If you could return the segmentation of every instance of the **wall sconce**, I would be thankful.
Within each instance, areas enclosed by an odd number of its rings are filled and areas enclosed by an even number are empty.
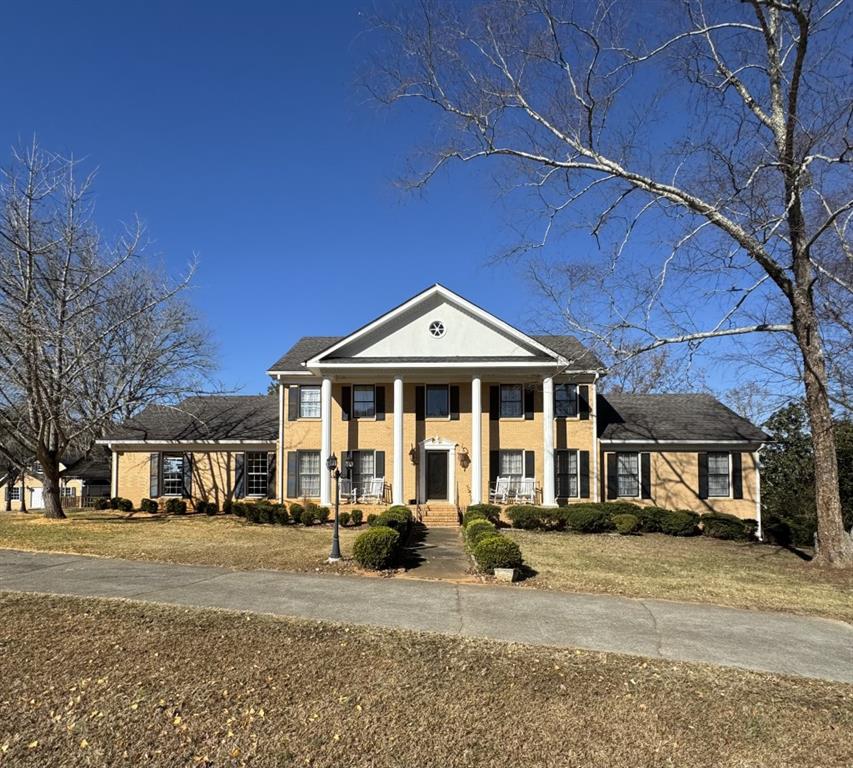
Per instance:
[[[459,459],[460,465],[463,469],[467,469],[471,462],[469,454],[467,449],[463,447],[460,450],[459,455]]]
[[[417,466],[418,460],[418,453],[415,447],[411,446],[409,453],[409,456],[412,464]]]

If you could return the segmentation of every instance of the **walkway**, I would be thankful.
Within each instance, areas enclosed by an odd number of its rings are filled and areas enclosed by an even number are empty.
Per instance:
[[[550,592],[507,586],[466,585],[395,578],[388,579],[259,571],[242,572],[212,567],[175,565],[80,556],[0,550],[0,590],[121,598],[179,605],[236,610],[435,632],[549,646],[563,646],[729,666],[853,683],[853,626],[826,619],[731,609],[705,605]]]
[[[468,572],[472,562],[464,550],[460,526],[449,528],[418,526],[413,533],[413,541],[406,547],[404,559],[407,569],[406,576],[411,578],[445,580],[445,581],[476,580]]]

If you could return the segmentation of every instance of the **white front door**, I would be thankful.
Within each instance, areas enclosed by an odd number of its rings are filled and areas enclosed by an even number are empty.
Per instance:
[[[43,488],[31,488],[30,504],[30,508],[35,509],[41,509],[44,507],[43,494]]]

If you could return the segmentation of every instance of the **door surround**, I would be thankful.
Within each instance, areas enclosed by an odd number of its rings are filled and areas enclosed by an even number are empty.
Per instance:
[[[456,490],[456,456],[457,442],[433,436],[420,442],[418,448],[418,504],[427,502],[426,479],[426,454],[427,450],[446,451],[448,464],[447,479],[448,490],[446,503],[455,505],[457,501]]]

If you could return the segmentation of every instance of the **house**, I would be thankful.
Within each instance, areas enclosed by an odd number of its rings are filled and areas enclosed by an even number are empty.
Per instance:
[[[97,450],[91,456],[66,457],[65,461],[60,463],[60,493],[66,505],[75,506],[83,504],[86,499],[99,496],[108,496],[110,489],[110,457],[102,450]],[[15,472],[0,476],[0,508],[15,511],[26,509],[38,510],[44,508],[44,478],[39,465],[36,461],[29,466],[22,475]]]
[[[334,484],[325,462],[334,453],[345,476],[345,500],[362,497],[371,488],[369,502],[417,505],[426,523],[456,520],[456,509],[490,500],[499,489],[501,504],[520,498],[546,505],[613,499],[758,518],[760,494],[758,450],[767,435],[710,396],[698,394],[604,396],[597,392],[604,369],[597,357],[572,336],[528,335],[441,285],[434,285],[344,337],[303,337],[267,370],[278,386],[276,395],[194,397],[174,406],[152,406],[108,435],[103,442],[112,450],[112,493],[134,500],[178,496],[222,502],[233,497],[333,502]]]

